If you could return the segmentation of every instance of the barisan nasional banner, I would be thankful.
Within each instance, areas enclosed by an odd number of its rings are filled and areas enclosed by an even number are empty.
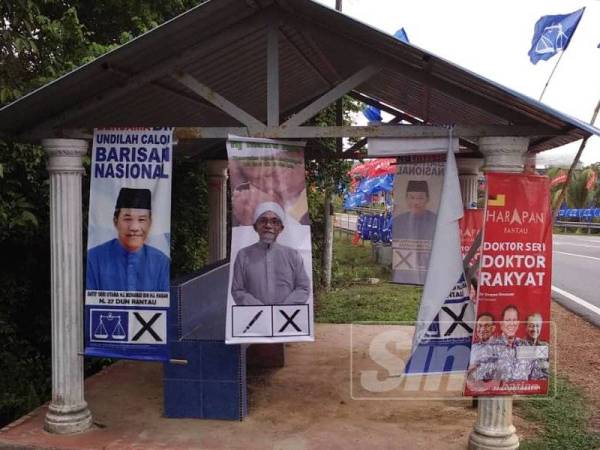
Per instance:
[[[229,136],[227,143],[232,204],[231,260],[227,302],[226,343],[236,343],[306,341],[314,341],[311,237],[305,184],[304,143]]]
[[[463,275],[453,288],[419,344],[415,349],[405,368],[405,374],[422,374],[460,372],[465,372],[468,368],[473,331],[475,290],[470,288]],[[463,259],[469,251],[482,227],[483,219],[483,210],[465,209],[459,221],[461,254]],[[444,235],[448,237],[448,230],[443,230]],[[477,252],[473,260],[478,256]]]
[[[552,222],[549,193],[549,181],[547,177],[525,174],[509,174],[487,174],[487,201],[485,215],[477,307],[477,317],[465,392],[469,396],[518,395],[547,394],[549,370],[549,355],[552,252]]]
[[[172,128],[134,128],[130,129],[95,129],[93,137],[85,295],[85,354],[89,356],[149,360],[168,360],[167,331],[167,312],[170,302],[170,221],[172,165]]]
[[[392,231],[393,266],[392,281],[398,283],[405,284],[424,285],[426,277],[435,229],[440,200],[445,164],[446,155],[420,155],[400,156],[398,160],[393,192],[394,204],[393,208]]]

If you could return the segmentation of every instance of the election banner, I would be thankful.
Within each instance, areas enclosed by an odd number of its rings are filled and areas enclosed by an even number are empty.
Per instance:
[[[483,209],[465,209],[462,217],[459,222],[461,234],[461,252],[464,258],[471,248],[478,234],[482,231],[483,223]]]
[[[444,175],[445,155],[412,155],[399,157],[395,177],[393,194],[394,200],[392,226],[392,263],[393,271],[391,281],[402,284],[424,285],[432,246]]]
[[[228,287],[226,333],[226,343],[270,343],[314,340],[311,237],[305,184],[304,143],[229,136],[227,143],[232,204],[231,264]]]
[[[527,174],[502,174],[487,174],[487,199],[483,237],[477,307],[477,318],[465,391],[465,395],[472,396],[546,394],[548,387],[551,281],[552,255],[552,222],[549,193],[549,181],[547,177]]]
[[[463,270],[460,242],[459,220],[463,215],[463,205],[455,158],[449,144],[440,205],[437,216],[431,254],[431,260],[428,268],[413,340],[413,350],[409,361],[405,368],[405,374],[425,374],[459,372],[464,372],[468,365],[474,312]]]
[[[172,128],[135,128],[131,129],[96,129],[93,136],[85,295],[85,355],[91,356],[146,360],[165,360],[169,359],[167,341],[167,313],[170,303],[170,220],[172,164]]]

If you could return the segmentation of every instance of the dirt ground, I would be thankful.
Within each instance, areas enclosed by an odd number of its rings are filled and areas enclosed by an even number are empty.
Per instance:
[[[385,327],[317,324],[315,343],[297,343],[289,345],[285,367],[251,372],[248,379],[250,406],[250,415],[241,422],[164,418],[162,408],[162,368],[161,364],[120,361],[86,381],[86,397],[97,426],[90,431],[72,436],[51,435],[41,430],[46,407],[39,408],[19,422],[0,431],[0,448],[105,449],[234,449],[253,450],[264,449],[301,450],[378,448],[383,449],[464,449],[476,418],[476,412],[469,399],[460,398],[461,380],[434,380],[433,384],[422,383],[420,387],[439,400],[386,399],[387,394],[397,396],[402,390],[382,367],[366,361],[373,337],[386,332]],[[365,370],[377,370],[374,386],[381,386],[377,398],[359,399],[370,393],[360,378]],[[515,425],[521,438],[535,433],[535,427],[516,416]],[[408,346],[413,330],[402,330]],[[380,350],[379,356],[384,357],[388,354]],[[356,369],[351,371],[351,360]]]
[[[593,431],[600,432],[600,328],[599,328],[567,310],[553,301],[552,310],[552,320],[555,324],[554,329],[557,340],[557,375],[566,377],[572,382],[581,387],[592,404],[592,416],[590,420],[590,426]]]
[[[395,359],[380,348],[377,364],[373,364],[372,339],[387,332],[383,326],[318,325],[316,329],[317,342],[289,344],[285,368],[252,370],[248,378],[250,415],[242,422],[212,421],[185,419],[165,419],[162,409],[162,368],[161,364],[121,361],[86,381],[86,397],[98,426],[88,432],[73,436],[50,435],[42,430],[45,405],[16,423],[0,431],[0,448],[143,449],[283,449],[287,450],[375,448],[388,449],[464,449],[477,414],[468,400],[459,398],[462,382],[459,378],[430,379],[418,386],[431,398],[418,400],[401,398],[405,390],[381,366],[390,367]],[[592,429],[600,428],[600,330],[554,303],[553,318],[557,340],[557,372],[583,388],[594,407]],[[536,426],[515,415],[514,422],[521,439],[536,435]],[[364,388],[363,374],[375,370],[374,386],[381,386],[378,394]],[[399,339],[409,345],[412,331],[407,328]]]

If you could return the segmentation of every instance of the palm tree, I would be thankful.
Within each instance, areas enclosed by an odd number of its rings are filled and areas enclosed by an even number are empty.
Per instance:
[[[568,185],[565,198],[569,208],[574,208],[579,209],[588,207],[593,197],[586,186],[588,180],[591,174],[591,169],[588,168],[577,172],[574,172]]]

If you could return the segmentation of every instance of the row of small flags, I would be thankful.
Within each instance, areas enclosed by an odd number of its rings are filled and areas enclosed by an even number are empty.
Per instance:
[[[359,215],[357,222],[355,240],[355,244],[360,239],[377,243],[381,242],[385,244],[391,244],[392,236],[392,214],[388,212],[384,214],[363,214]]]
[[[548,15],[541,17],[535,24],[531,47],[528,53],[531,63],[534,64],[541,60],[548,60],[561,51],[566,50],[575,31],[585,11],[585,7],[568,14]],[[378,108],[372,106],[368,106],[361,111],[368,121],[382,121],[381,112]],[[405,43],[410,43],[405,28],[401,28],[393,35],[399,40]],[[600,48],[600,42],[597,47]]]

